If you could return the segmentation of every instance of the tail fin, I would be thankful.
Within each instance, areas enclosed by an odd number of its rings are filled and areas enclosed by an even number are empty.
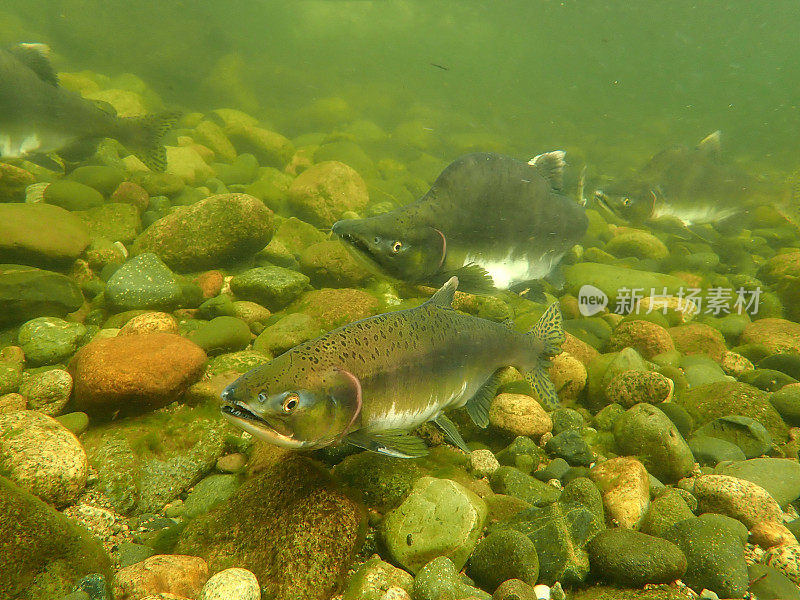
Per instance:
[[[565,335],[562,325],[562,317],[558,303],[556,302],[549,306],[528,335],[542,343],[542,353],[533,369],[525,376],[537,393],[544,407],[548,410],[556,410],[559,406],[559,400],[554,386],[548,374],[548,370],[551,364],[550,358],[562,352],[561,347],[565,340]]]
[[[164,171],[166,167],[166,150],[161,143],[161,139],[176,123],[181,116],[180,112],[166,112],[142,117],[133,117],[122,119],[129,127],[130,135],[125,139],[120,140],[130,148],[127,148],[149,168],[154,171]]]

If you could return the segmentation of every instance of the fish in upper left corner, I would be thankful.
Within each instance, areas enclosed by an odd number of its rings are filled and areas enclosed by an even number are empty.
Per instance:
[[[77,93],[60,87],[56,74],[49,61],[49,49],[44,44],[21,44],[7,50],[0,49],[0,159],[24,157],[37,163],[36,158],[55,152],[72,153],[92,147],[95,142],[103,138],[115,138],[150,168],[162,172],[166,166],[166,150],[160,143],[163,136],[177,121],[180,113],[172,112],[122,119],[108,109],[82,97]]]

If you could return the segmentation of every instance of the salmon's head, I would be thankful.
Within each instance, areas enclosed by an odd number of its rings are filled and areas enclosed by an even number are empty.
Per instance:
[[[278,446],[291,449],[316,449],[336,443],[348,433],[355,423],[361,411],[361,386],[359,380],[348,371],[332,368],[319,373],[300,370],[303,375],[302,379],[289,376],[290,369],[275,368],[272,361],[247,373],[231,384],[222,393],[222,413],[233,424],[257,438]]]
[[[393,217],[392,213],[385,214],[363,219],[351,219],[338,221],[333,226],[332,230],[346,245],[353,255],[369,267],[377,267],[383,272],[401,280],[413,282],[421,282],[438,272],[444,262],[447,251],[446,238],[441,231],[431,226],[423,225],[406,226],[400,220]]]
[[[643,224],[654,215],[659,197],[658,191],[647,186],[635,185],[622,185],[595,191],[594,196],[595,202],[602,210],[609,211],[617,217],[631,224]]]

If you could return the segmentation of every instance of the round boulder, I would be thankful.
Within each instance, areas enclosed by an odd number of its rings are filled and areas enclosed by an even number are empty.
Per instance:
[[[36,411],[22,411],[0,415],[0,471],[7,473],[11,480],[45,501],[60,507],[74,503],[85,487],[88,470],[87,455],[82,445],[74,435],[56,420]]]
[[[168,215],[154,223],[137,238],[132,247],[132,254],[154,252],[171,268],[180,272],[200,271],[245,258],[261,250],[270,240],[274,231],[273,214],[258,198],[244,194],[220,194],[205,199]]]
[[[59,267],[70,265],[89,244],[89,233],[87,227],[80,218],[60,207],[44,203],[32,204],[9,203],[0,205],[0,263],[15,263],[46,267]]]
[[[367,186],[361,177],[355,170],[341,162],[333,161],[325,161],[311,167],[298,176],[290,185],[288,198],[290,207],[296,212],[298,217],[318,227],[330,227],[348,211],[362,211],[369,201]]]
[[[683,576],[687,568],[686,556],[676,545],[664,539],[623,528],[616,528],[602,531],[590,541],[587,547],[592,572],[599,577],[612,583],[627,587],[639,588],[647,584],[663,584],[670,583]]]
[[[179,398],[189,386],[200,377],[206,358],[205,352],[194,343],[178,335],[167,333],[145,333],[138,335],[128,335],[95,340],[81,348],[70,363],[70,368],[75,384],[75,408],[93,416],[110,417],[118,413],[123,415],[139,413],[160,408]]]

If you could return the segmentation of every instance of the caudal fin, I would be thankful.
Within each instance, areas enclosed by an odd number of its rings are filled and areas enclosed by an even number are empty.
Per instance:
[[[163,137],[176,123],[181,116],[180,112],[166,112],[142,117],[133,117],[122,119],[127,125],[131,135],[121,140],[135,156],[141,160],[147,167],[154,171],[165,171],[167,162],[166,157],[166,150],[161,143]]]
[[[565,334],[563,330],[563,320],[558,303],[556,302],[549,306],[528,335],[542,343],[542,353],[534,368],[525,377],[531,384],[545,408],[549,410],[554,410],[559,407],[559,399],[555,388],[547,372],[551,364],[550,358],[562,352],[561,346],[565,340]]]

